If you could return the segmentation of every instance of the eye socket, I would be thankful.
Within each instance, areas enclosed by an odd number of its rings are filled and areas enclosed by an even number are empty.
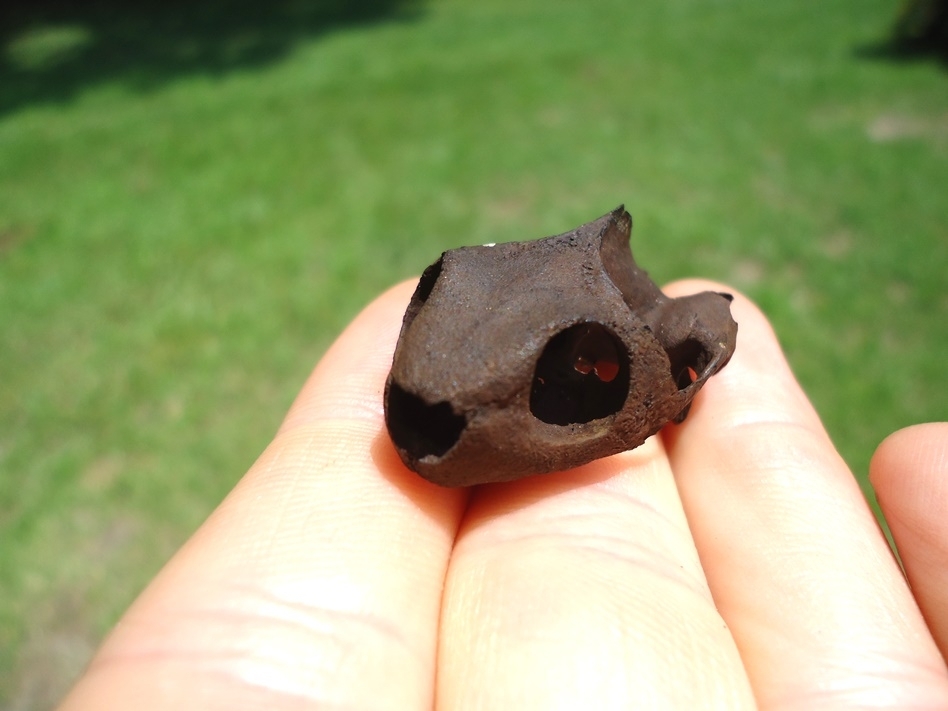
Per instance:
[[[530,398],[530,412],[540,420],[549,424],[562,425],[588,422],[614,414],[622,408],[628,395],[629,381],[628,355],[621,341],[603,325],[595,322],[588,322],[569,327],[552,337],[542,352],[535,369]]]
[[[429,298],[441,274],[444,256],[442,255],[437,261],[426,268],[419,280],[405,313],[403,320],[402,331],[404,332],[416,317]]]
[[[694,339],[688,339],[666,350],[670,364],[670,373],[679,390],[683,390],[692,385],[698,379],[698,373],[703,372],[710,359],[710,355],[704,346],[698,341]]]
[[[443,254],[436,262],[427,267],[420,278],[413,298],[422,303],[426,302],[430,294],[441,273],[443,262]]]

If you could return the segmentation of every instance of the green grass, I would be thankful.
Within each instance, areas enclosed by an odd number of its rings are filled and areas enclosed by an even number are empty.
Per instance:
[[[443,0],[411,9],[377,1],[363,17],[351,17],[327,2],[312,13],[290,2],[223,10],[212,1],[200,17],[148,9],[157,16],[57,14],[56,7],[0,34],[0,487],[0,708],[44,708],[59,694],[124,607],[237,480],[268,440],[303,379],[338,330],[378,291],[419,271],[449,246],[537,237],[563,231],[625,203],[634,216],[633,250],[659,282],[696,274],[727,281],[752,295],[771,316],[796,370],[857,477],[864,480],[871,451],[889,431],[916,421],[946,418],[948,328],[948,74],[936,62],[895,62],[865,49],[885,37],[896,3],[882,0],[700,2],[696,0],[551,2],[536,0]]]

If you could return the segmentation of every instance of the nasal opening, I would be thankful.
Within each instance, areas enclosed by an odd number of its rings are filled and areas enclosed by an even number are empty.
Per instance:
[[[389,431],[395,445],[406,452],[414,459],[422,459],[427,456],[441,457],[449,451],[458,441],[467,424],[463,416],[455,414],[449,403],[443,401],[432,404],[427,403],[424,399],[405,390],[394,381],[389,387],[386,412]]]

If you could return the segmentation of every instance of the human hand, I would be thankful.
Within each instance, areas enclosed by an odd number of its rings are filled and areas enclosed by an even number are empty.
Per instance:
[[[377,299],[347,329],[313,372],[274,440],[240,483],[128,610],[61,709],[300,709],[304,708],[449,709],[948,708],[948,496],[948,426],[907,430],[886,441],[874,461],[873,477],[918,599],[913,596],[854,480],[790,372],[765,318],[741,296],[732,305],[741,331],[733,361],[703,388],[683,425],[668,427],[640,448],[569,471],[467,490],[441,489],[403,468],[384,431],[381,392],[411,285],[403,284]],[[724,287],[692,282],[672,285],[674,295]]]

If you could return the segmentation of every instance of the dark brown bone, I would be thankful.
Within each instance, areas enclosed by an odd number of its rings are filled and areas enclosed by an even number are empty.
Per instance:
[[[667,298],[635,263],[629,245],[632,219],[623,207],[567,233],[534,241],[449,250],[424,272],[407,309],[385,389],[385,419],[395,447],[405,464],[428,480],[447,487],[504,481],[572,467],[638,446],[669,421],[682,421],[699,387],[726,364],[735,349],[737,326],[730,314],[730,295],[708,292],[676,299]]]

